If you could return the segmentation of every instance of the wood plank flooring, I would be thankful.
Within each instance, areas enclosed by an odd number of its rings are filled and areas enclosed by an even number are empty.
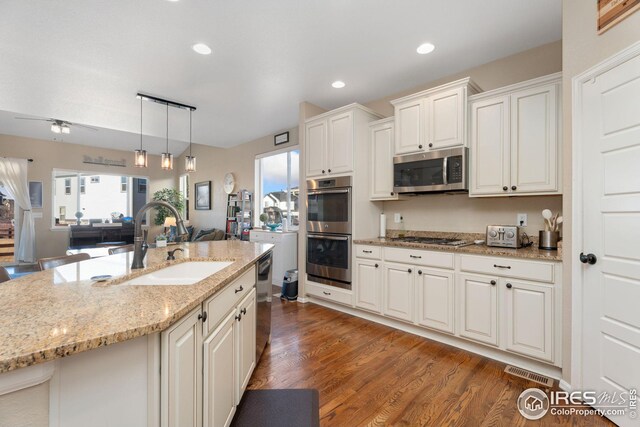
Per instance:
[[[272,341],[265,351],[249,383],[249,389],[292,388],[316,388],[320,394],[320,416],[322,426],[397,426],[441,426],[445,425],[476,426],[515,426],[538,425],[609,426],[614,424],[601,417],[561,417],[548,414],[539,421],[528,421],[521,416],[516,407],[516,399],[522,391],[537,384],[508,375],[503,372],[505,365],[478,355],[316,305],[281,301],[274,297],[272,308]]]

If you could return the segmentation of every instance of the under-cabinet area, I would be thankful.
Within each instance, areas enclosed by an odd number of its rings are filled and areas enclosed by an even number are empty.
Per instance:
[[[421,330],[429,333],[425,336],[502,360],[517,360],[520,365],[540,367],[547,364],[546,372],[556,372],[562,365],[561,341],[562,325],[562,268],[560,262],[520,258],[404,248],[379,245],[355,244],[354,284],[352,292],[316,284],[310,294],[318,303],[330,302],[333,308],[352,307],[350,313],[415,333]],[[465,342],[474,343],[471,347],[465,346]],[[491,352],[490,348],[497,349],[499,353]],[[523,361],[524,356],[530,363]]]

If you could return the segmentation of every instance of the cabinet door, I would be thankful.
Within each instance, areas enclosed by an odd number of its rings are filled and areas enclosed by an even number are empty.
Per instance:
[[[417,274],[416,280],[417,312],[417,322],[421,325],[449,333],[454,333],[454,282],[453,273],[430,269],[419,268]]]
[[[353,116],[351,112],[328,118],[329,135],[328,136],[328,148],[327,152],[328,156],[327,166],[326,170],[328,174],[345,173],[353,171]]]
[[[463,88],[459,88],[432,95],[427,99],[428,107],[425,112],[427,116],[425,123],[427,127],[427,137],[426,141],[428,149],[433,150],[464,145],[465,139],[464,135],[465,123],[465,92]]]
[[[228,426],[231,422],[236,409],[236,389],[238,382],[236,375],[236,319],[234,310],[204,342],[203,393],[203,425],[209,427]]]
[[[474,102],[471,106],[470,175],[470,196],[479,195],[508,194],[510,187],[510,152],[509,115],[509,96],[505,96]]]
[[[161,426],[166,427],[195,427],[201,425],[202,415],[202,326],[198,316],[202,313],[199,307],[186,316],[180,321],[161,333],[162,362],[161,391]]]
[[[549,192],[559,191],[558,180],[558,108],[558,86],[553,84],[519,91],[511,95],[511,185],[510,190],[516,193]]]
[[[240,304],[237,311],[237,345],[238,367],[238,385],[236,391],[236,404],[239,404],[242,395],[247,386],[252,373],[256,364],[256,292],[253,288]]]
[[[469,338],[488,344],[498,346],[498,334],[497,315],[498,311],[497,298],[497,279],[486,276],[465,275],[461,274],[459,277],[459,282],[461,309],[461,320],[460,335]]]
[[[423,151],[424,135],[425,106],[422,99],[415,99],[395,106],[395,155]]]
[[[322,175],[326,173],[327,151],[327,123],[325,119],[320,121],[308,123],[306,126],[306,141],[305,145],[306,159],[306,175],[309,177]]]
[[[384,303],[383,314],[392,317],[402,320],[408,321],[412,321],[413,289],[414,276],[412,266],[397,264],[385,264],[384,269],[384,280],[383,284],[384,292]]]
[[[372,126],[370,130],[370,140],[372,156],[371,163],[370,198],[374,200],[382,200],[397,199],[397,195],[393,192],[393,165],[394,143],[394,127],[391,121],[386,123]]]
[[[356,296],[356,300],[355,305],[360,308],[380,313],[381,309],[382,289],[382,269],[378,261],[360,260],[356,261],[356,286],[355,290]]]
[[[507,333],[506,348],[511,351],[547,361],[553,362],[553,344],[554,340],[553,331],[553,287],[545,285],[528,283],[509,279],[503,279],[504,299],[506,307],[506,329]]]

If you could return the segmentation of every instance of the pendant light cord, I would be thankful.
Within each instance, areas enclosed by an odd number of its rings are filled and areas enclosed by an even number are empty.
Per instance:
[[[140,111],[141,109],[140,118],[140,124],[141,122],[140,131],[140,151],[142,151],[143,147],[143,135],[142,137],[143,129],[142,115],[143,109],[143,100],[141,96],[140,99]]]
[[[192,111],[190,108],[189,112],[190,116],[190,142],[189,149],[190,147],[189,157],[192,157]]]
[[[169,105],[167,102],[166,107],[166,152],[169,153],[168,146],[168,141],[169,143],[168,136],[168,127],[169,129],[168,120]]]

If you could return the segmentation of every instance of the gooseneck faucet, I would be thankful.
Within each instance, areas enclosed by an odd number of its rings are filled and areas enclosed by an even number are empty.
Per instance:
[[[184,235],[188,234],[180,214],[171,204],[163,201],[151,201],[140,208],[135,218],[134,251],[133,261],[131,267],[133,269],[137,269],[144,268],[143,260],[147,252],[148,246],[143,236],[141,220],[146,211],[154,207],[164,207],[170,210],[176,218],[177,235]]]

